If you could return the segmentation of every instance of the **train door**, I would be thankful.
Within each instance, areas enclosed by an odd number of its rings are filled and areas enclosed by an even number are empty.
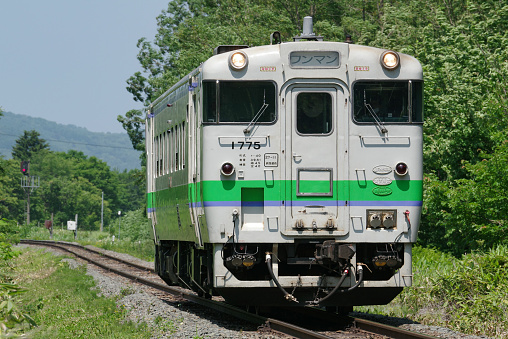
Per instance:
[[[304,235],[316,235],[316,232],[325,235],[342,235],[348,233],[347,210],[347,187],[346,183],[347,163],[347,155],[345,142],[347,133],[347,104],[344,90],[341,86],[331,85],[324,87],[304,87],[296,86],[288,89],[286,96],[287,112],[286,129],[291,138],[288,149],[288,158],[287,174],[291,179],[291,186],[286,186],[290,191],[291,200],[290,217],[287,212],[286,232]]]
[[[201,216],[199,204],[200,199],[199,188],[197,183],[198,181],[199,168],[198,147],[198,139],[199,135],[198,126],[198,111],[196,93],[193,91],[189,91],[189,99],[187,109],[188,135],[188,164],[189,168],[188,172],[189,194],[189,198],[190,204],[189,204],[191,219],[194,226],[198,246],[203,247],[203,236],[201,232]],[[192,83],[195,82],[193,77]]]

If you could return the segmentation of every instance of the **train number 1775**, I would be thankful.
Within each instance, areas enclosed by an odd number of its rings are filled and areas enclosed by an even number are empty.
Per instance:
[[[231,144],[232,149],[239,148],[237,149],[242,149],[244,148],[249,149],[253,148],[253,149],[257,150],[261,148],[261,146],[260,142],[242,141],[234,142],[234,140]]]

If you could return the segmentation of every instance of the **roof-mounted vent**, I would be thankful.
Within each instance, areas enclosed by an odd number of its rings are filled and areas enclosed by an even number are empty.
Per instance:
[[[321,36],[316,36],[313,32],[313,18],[310,16],[308,16],[304,18],[303,25],[303,31],[301,35],[299,36],[295,36],[292,41],[299,41],[303,40],[314,41],[323,41],[323,37]]]

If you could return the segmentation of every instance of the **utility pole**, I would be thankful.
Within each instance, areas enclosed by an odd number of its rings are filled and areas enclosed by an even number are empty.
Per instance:
[[[20,168],[23,175],[21,178],[21,186],[27,195],[27,214],[26,225],[28,226],[30,223],[30,195],[36,188],[40,187],[40,182],[39,177],[29,175],[29,161],[21,161],[21,166]]]

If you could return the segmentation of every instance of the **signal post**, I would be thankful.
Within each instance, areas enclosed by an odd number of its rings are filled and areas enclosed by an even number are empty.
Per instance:
[[[29,176],[29,161],[21,161],[21,165],[20,169],[23,175],[21,178],[21,186],[24,190],[27,195],[27,214],[26,225],[30,225],[30,195],[36,188],[40,187],[40,180],[38,176]]]

